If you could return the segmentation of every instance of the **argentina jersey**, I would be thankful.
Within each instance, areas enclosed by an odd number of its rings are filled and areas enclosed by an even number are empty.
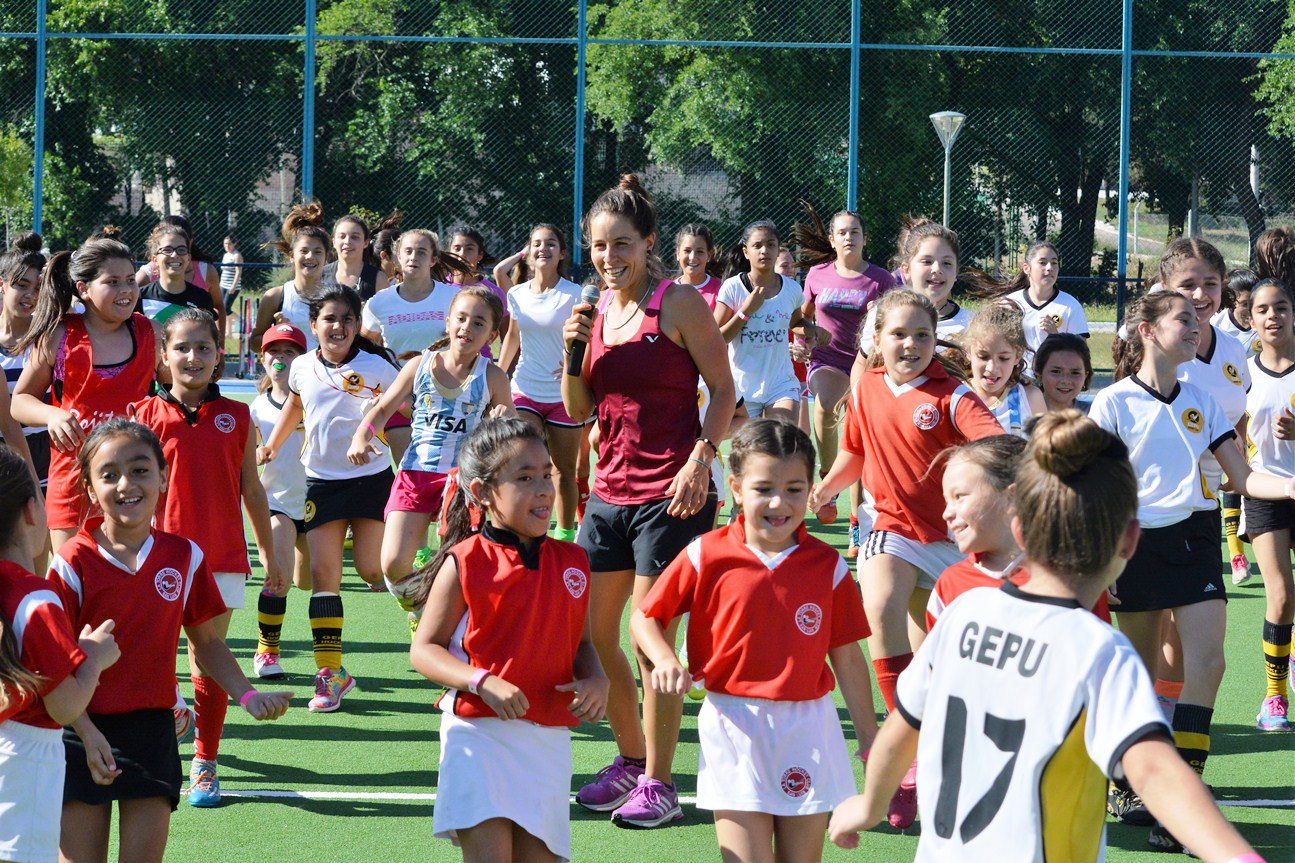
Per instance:
[[[485,357],[479,357],[467,379],[456,389],[447,388],[436,380],[432,367],[435,354],[427,350],[421,359],[414,383],[414,409],[411,426],[411,442],[400,465],[400,470],[407,470],[445,473],[457,465],[459,452],[465,439],[479,424],[491,402],[486,372],[491,362]]]

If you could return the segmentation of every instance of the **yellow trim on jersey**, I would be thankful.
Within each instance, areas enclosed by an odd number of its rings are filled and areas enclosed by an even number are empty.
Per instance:
[[[1085,743],[1086,709],[1080,711],[1066,736],[1046,764],[1039,779],[1039,793],[1043,858],[1050,863],[1091,863],[1099,858],[1103,835],[1107,779],[1089,756]]]
[[[1208,484],[1207,479],[1202,471],[1198,470],[1198,476],[1200,483],[1203,496],[1209,500],[1216,500],[1216,496],[1212,492]]]
[[[1173,734],[1176,747],[1180,749],[1195,750],[1206,753],[1210,752],[1210,735],[1193,732],[1174,730]]]

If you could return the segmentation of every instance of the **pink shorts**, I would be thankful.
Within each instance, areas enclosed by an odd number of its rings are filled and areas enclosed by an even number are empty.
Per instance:
[[[520,393],[513,393],[513,401],[516,409],[528,411],[541,417],[545,423],[568,428],[581,428],[585,424],[574,420],[566,413],[563,402],[543,403],[537,402]]]
[[[383,516],[388,516],[393,512],[411,512],[431,515],[434,521],[439,518],[442,507],[442,500],[447,474],[427,471],[407,470],[399,470],[396,475]]]

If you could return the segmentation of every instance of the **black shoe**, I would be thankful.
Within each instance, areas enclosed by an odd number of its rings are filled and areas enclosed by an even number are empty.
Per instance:
[[[1108,790],[1107,812],[1122,823],[1134,826],[1150,826],[1155,823],[1154,819],[1139,796],[1134,791],[1112,784]]]
[[[1170,853],[1182,853],[1190,857],[1195,856],[1188,850],[1162,825],[1157,821],[1152,824],[1148,837],[1148,844],[1153,850]]]

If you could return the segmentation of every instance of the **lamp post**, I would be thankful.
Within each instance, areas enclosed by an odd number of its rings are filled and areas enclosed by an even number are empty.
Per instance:
[[[929,115],[944,149],[945,156],[944,163],[944,177],[943,224],[947,227],[949,223],[949,217],[951,186],[951,150],[961,130],[966,119],[964,114],[953,111],[943,111]]]

